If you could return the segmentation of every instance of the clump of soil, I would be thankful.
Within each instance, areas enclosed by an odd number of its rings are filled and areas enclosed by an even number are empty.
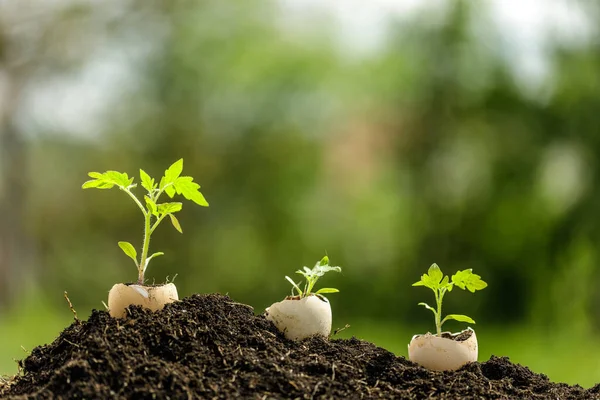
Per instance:
[[[122,320],[113,319],[105,311],[94,311],[87,322],[72,323],[53,343],[35,348],[29,356],[20,362],[22,373],[0,388],[0,396],[13,399],[22,398],[48,399],[52,398],[217,399],[247,398],[252,399],[286,398],[387,399],[600,399],[600,385],[588,390],[575,386],[550,382],[546,376],[534,373],[522,366],[513,364],[506,358],[493,357],[487,362],[469,364],[458,371],[441,373],[429,371],[370,343],[356,339],[327,340],[315,337],[299,342],[287,341],[263,315],[255,316],[251,307],[234,302],[226,295],[195,295],[166,306],[164,310],[155,313],[136,307],[130,307],[130,316]]]

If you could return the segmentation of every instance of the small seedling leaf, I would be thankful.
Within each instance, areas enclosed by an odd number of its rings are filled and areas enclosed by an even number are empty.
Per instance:
[[[181,174],[183,170],[183,159],[179,159],[170,166],[165,172],[165,176],[169,183],[170,182],[174,182]]]
[[[136,264],[137,266],[137,253],[134,247],[131,243],[123,241],[118,242],[119,246],[125,254],[131,258]]]
[[[431,311],[435,314],[437,313],[436,310],[427,304],[423,302],[419,302],[421,303],[418,303],[418,305],[422,306]]]
[[[157,252],[155,253],[154,253],[147,258],[147,260],[149,260],[155,257],[162,256],[164,255],[164,252]]]
[[[184,196],[188,200],[190,200],[201,206],[210,206],[200,191],[200,185],[194,182],[192,177],[185,176],[183,177],[179,177],[174,183],[174,193],[175,191],[179,194]]]
[[[178,202],[172,202],[168,203],[163,203],[158,205],[158,212],[160,215],[169,214],[181,211],[182,207],[182,203]]]
[[[315,294],[337,293],[340,291],[338,289],[332,288],[322,288],[315,292]]]
[[[142,187],[146,189],[149,193],[150,192],[154,189],[154,179],[149,176],[144,170],[140,169],[140,175],[141,183]]]
[[[149,263],[152,258],[164,255],[164,253],[162,252],[156,252],[151,255],[146,259],[144,267],[144,273],[145,271],[146,270]]]
[[[438,265],[434,263],[430,267],[427,274],[429,280],[432,285],[436,287],[439,287],[440,283],[441,282],[443,278],[443,274]]]
[[[298,284],[293,281],[289,276],[285,276],[285,279],[289,281],[292,285],[294,289],[296,289],[299,295],[303,294],[302,293],[302,291],[299,287]]]
[[[101,180],[90,180],[83,183],[82,187],[83,189],[92,188],[105,189],[109,189],[113,187],[114,186],[113,184],[109,184]]]
[[[147,196],[144,196],[144,198],[146,202],[147,207],[151,214],[157,216],[158,214],[158,209],[156,204],[152,199]]]
[[[173,198],[176,192],[176,191],[173,185],[172,184],[168,186],[166,186],[165,191],[166,194],[171,198]]]
[[[475,324],[475,321],[471,318],[465,315],[451,314],[449,315],[447,315],[444,319],[444,321],[449,320],[454,320],[462,322],[470,323]]]
[[[122,173],[115,171],[108,171],[103,174],[103,178],[106,182],[111,183],[124,188],[128,187],[132,184],[132,180],[128,177],[127,173]]]
[[[178,220],[173,214],[169,214],[170,219],[172,224],[175,228],[175,229],[181,233],[183,233],[182,230],[182,229]]]

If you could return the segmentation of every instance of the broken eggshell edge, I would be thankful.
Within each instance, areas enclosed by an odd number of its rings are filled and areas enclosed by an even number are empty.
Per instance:
[[[108,299],[108,308],[111,316],[117,318],[123,318],[126,314],[126,308],[131,305],[138,305],[149,309],[153,311],[161,310],[166,304],[179,300],[176,286],[172,283],[156,286],[146,286],[135,284],[124,284],[120,283],[114,285],[109,292]]]
[[[414,335],[408,346],[408,350],[409,360],[431,370],[440,371],[446,371],[455,370],[470,362],[476,362],[478,357],[478,344],[476,335],[474,330],[470,327],[461,332],[450,335],[455,336],[467,331],[471,331],[471,335],[467,340],[461,341],[456,341],[452,339],[437,336],[433,334],[429,333],[422,335]]]
[[[280,302],[276,302],[266,309],[265,314],[266,319],[272,321],[277,328],[284,334],[286,338],[293,340],[300,340],[311,336],[318,335],[328,337],[331,331],[332,321],[332,313],[329,301],[323,296],[312,294],[303,298],[297,297],[289,297]]]

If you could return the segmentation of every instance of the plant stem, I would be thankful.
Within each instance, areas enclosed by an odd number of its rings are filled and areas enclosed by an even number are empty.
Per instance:
[[[437,332],[437,337],[441,336],[441,329],[442,325],[441,320],[442,306],[442,302],[444,294],[444,289],[442,289],[439,293],[436,290],[435,292],[437,307],[437,311],[435,314],[435,320]]]
[[[152,214],[148,212],[144,212],[145,223],[144,232],[144,238],[141,255],[140,262],[138,269],[138,284],[143,285],[144,279],[144,275],[149,247],[151,232],[151,226],[150,226]]]

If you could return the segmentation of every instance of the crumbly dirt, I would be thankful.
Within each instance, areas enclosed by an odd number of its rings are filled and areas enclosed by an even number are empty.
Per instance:
[[[549,399],[600,399],[600,384],[590,389],[550,382],[546,376],[534,373],[525,367],[511,363],[508,358],[492,357],[489,361],[469,364],[456,372],[435,372],[429,371],[368,342],[353,338],[332,340],[317,337],[298,342],[288,340],[262,315],[255,316],[251,307],[237,303],[227,296],[212,294],[192,296],[166,306],[164,310],[155,313],[131,306],[129,316],[122,320],[113,319],[105,311],[94,311],[88,320],[68,326],[53,343],[35,348],[28,357],[20,361],[21,373],[0,387],[0,397],[14,399],[234,399]]]

